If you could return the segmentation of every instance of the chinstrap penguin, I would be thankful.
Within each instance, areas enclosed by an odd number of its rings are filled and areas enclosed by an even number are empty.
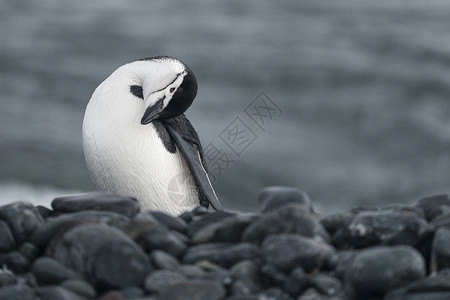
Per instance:
[[[175,58],[164,56],[143,59],[121,66],[96,88],[86,108],[83,124],[83,143],[86,163],[92,180],[98,189],[111,191],[138,199],[142,209],[163,211],[176,216],[199,205],[208,207],[210,203],[216,210],[222,210],[209,179],[204,163],[203,152],[197,133],[184,114],[192,103],[197,93],[197,83],[193,72],[182,62]]]

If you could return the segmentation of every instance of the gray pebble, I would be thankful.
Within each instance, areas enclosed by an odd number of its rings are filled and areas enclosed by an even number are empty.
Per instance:
[[[254,261],[248,260],[243,260],[234,265],[230,269],[230,274],[234,280],[240,281],[249,291],[250,293],[254,293],[258,292],[262,290],[260,274],[259,273],[259,266]]]
[[[320,293],[324,295],[331,296],[341,294],[342,290],[342,285],[340,281],[332,276],[321,273],[319,273],[311,278],[310,280],[310,284]]]
[[[153,293],[158,293],[158,294],[162,293],[166,289],[171,288],[175,283],[186,281],[185,277],[177,272],[168,270],[158,270],[149,274],[145,279],[144,285],[146,290]]]
[[[416,207],[420,209],[424,214],[427,221],[431,221],[437,217],[443,214],[448,214],[450,211],[450,194],[441,194],[439,195],[431,196],[421,199],[416,203]]]
[[[173,270],[177,268],[180,264],[178,260],[172,255],[163,251],[158,250],[154,250],[149,255],[151,263],[158,269],[162,269]]]
[[[288,292],[291,296],[296,297],[300,295],[306,288],[308,286],[308,282],[307,275],[302,268],[294,268],[284,282],[284,290]]]
[[[299,189],[294,187],[276,186],[270,186],[262,189],[258,196],[258,202],[260,206],[260,210],[263,214],[277,209],[283,206],[293,203],[297,204],[305,208],[307,211],[312,212],[313,210],[311,199],[309,197],[306,193]]]
[[[185,251],[188,247],[186,243],[187,239],[182,234],[168,229],[162,226],[157,226],[148,230],[139,237],[139,243],[143,246],[146,251],[161,250],[171,254],[176,257],[180,257]]]
[[[432,246],[431,267],[432,271],[436,271],[444,269],[450,267],[450,228],[446,227],[441,227],[436,230],[434,237]]]
[[[43,225],[44,220],[39,212],[32,204],[23,202],[18,202],[6,205],[5,205],[0,208],[0,219],[2,219],[8,224],[10,229],[14,236],[16,243],[20,244],[28,239],[33,233],[36,229]]]
[[[8,252],[12,250],[16,247],[16,243],[13,235],[8,225],[8,224],[1,220],[0,221],[0,252]]]
[[[84,280],[78,279],[69,279],[64,281],[59,285],[63,288],[67,290],[89,299],[95,298],[97,294],[96,290],[94,288],[91,284]]]
[[[58,284],[63,281],[69,279],[79,279],[83,278],[81,274],[63,265],[54,259],[47,257],[40,257],[34,261],[33,265],[31,270],[33,274],[40,283],[47,284]]]
[[[18,283],[20,284],[5,286],[7,287],[0,288],[0,299],[9,300],[34,300],[36,299],[34,290],[27,286],[27,285]]]
[[[182,300],[186,299],[195,300],[222,300],[225,296],[226,292],[223,286],[216,282],[211,281],[193,280],[188,281],[180,282],[173,284],[170,289],[167,289],[162,292],[160,298],[166,300]]]
[[[17,280],[16,276],[9,270],[5,268],[0,268],[0,288],[7,286],[16,284]]]
[[[65,289],[59,286],[45,286],[37,289],[37,293],[40,297],[41,300],[88,300],[88,298],[82,296]]]

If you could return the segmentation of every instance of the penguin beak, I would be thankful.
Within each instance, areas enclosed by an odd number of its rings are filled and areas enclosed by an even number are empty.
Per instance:
[[[162,110],[163,104],[165,97],[163,97],[163,98],[157,101],[153,106],[149,106],[146,110],[141,120],[141,124],[144,125],[148,124],[154,120],[158,118]]]

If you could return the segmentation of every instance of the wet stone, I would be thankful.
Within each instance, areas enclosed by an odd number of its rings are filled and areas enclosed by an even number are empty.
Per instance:
[[[29,260],[20,253],[21,252],[15,251],[13,251],[8,253],[0,254],[0,266],[6,266],[8,269],[17,274],[26,272],[29,268]]]
[[[18,251],[25,257],[29,260],[33,260],[40,254],[40,250],[35,246],[32,244],[28,242],[24,242],[19,248]]]
[[[287,300],[292,300],[290,296],[281,289],[279,288],[272,288],[265,290],[259,294],[260,299],[268,299]]]
[[[0,208],[0,219],[4,220],[8,224],[17,244],[20,244],[28,239],[33,233],[36,229],[43,225],[44,220],[39,212],[32,204],[23,202],[19,202],[5,205]]]
[[[286,274],[285,274],[274,266],[269,264],[266,264],[262,266],[260,270],[262,278],[263,286],[283,286],[287,278]]]
[[[3,221],[0,220],[0,253],[2,253],[7,252],[12,250],[16,247],[16,243],[13,235],[8,225],[8,224]]]
[[[214,233],[214,240],[218,242],[231,243],[240,241],[242,232],[254,221],[255,221],[258,215],[252,214],[238,214],[240,215],[233,216],[229,218],[224,219],[223,221],[219,223]]]
[[[200,266],[196,265],[181,265],[174,270],[187,278],[192,279],[194,279],[201,278],[206,272]]]
[[[54,215],[54,211],[46,207],[40,205],[39,204],[36,208],[43,218],[46,219]]]
[[[69,279],[64,281],[59,285],[63,288],[76,294],[89,299],[92,299],[96,297],[97,293],[93,286],[86,281],[85,280],[75,279]]]
[[[62,237],[58,238],[55,244],[53,252],[53,258],[68,267],[83,274],[87,274],[92,268],[93,261],[96,253],[104,244],[112,240],[124,240],[128,241],[129,239],[124,233],[113,227],[101,224],[88,224],[86,225],[78,226],[65,233]]]
[[[427,221],[431,221],[437,217],[443,214],[448,214],[450,211],[450,194],[441,194],[437,195],[428,197],[421,199],[417,202],[416,207],[423,211],[424,214]]]
[[[128,286],[138,286],[142,284],[146,275],[151,271],[150,263],[146,254],[131,240],[119,239],[121,240],[112,240],[103,244],[97,253],[92,266],[92,275],[100,286],[105,286],[115,288],[120,288]]]
[[[142,288],[134,286],[130,287],[127,287],[121,290],[120,292],[126,300],[127,299],[132,299],[143,298],[145,294],[144,290]]]
[[[120,292],[116,291],[110,291],[106,292],[96,299],[97,300],[126,300],[125,298]],[[147,300],[151,300],[149,299],[144,299]]]
[[[326,215],[320,219],[321,224],[322,224],[329,234],[332,235],[336,233],[339,229],[349,225],[352,221],[354,217],[348,214],[340,213],[336,213],[334,214]]]
[[[330,237],[317,218],[312,215],[302,207],[296,204],[289,204],[269,213],[262,215],[246,228],[242,236],[242,241],[259,244],[263,242],[265,238],[271,235],[282,234],[296,234],[308,237],[316,237],[321,239],[324,241],[329,241]]]
[[[328,275],[320,273],[310,279],[310,284],[318,291],[323,295],[332,296],[339,294],[342,292],[342,286],[341,282],[337,279],[329,275]]]
[[[178,260],[173,256],[172,255],[162,251],[158,250],[155,250],[150,253],[149,257],[152,264],[154,266],[158,269],[162,269],[173,270],[177,268],[180,264]]]
[[[17,279],[14,274],[10,271],[9,270],[0,268],[0,288],[11,285],[14,285],[17,281]]]
[[[229,217],[233,216],[233,214],[228,212],[220,211],[217,212],[215,212],[207,214],[198,218],[193,219],[188,225],[187,230],[187,234],[190,238],[191,237],[199,230],[206,227],[210,226],[215,223],[223,220]]]
[[[307,275],[302,268],[294,268],[284,282],[284,290],[288,292],[292,297],[296,297],[300,295],[306,288],[308,286],[308,282]]]
[[[151,215],[162,224],[163,224],[169,228],[169,229],[177,231],[183,233],[185,233],[187,228],[187,224],[185,220],[179,217],[175,217],[162,212],[156,211],[150,211],[149,214]]]
[[[211,244],[204,244],[190,247],[183,257],[182,262],[186,264],[191,264],[203,260],[207,260],[224,267],[230,267],[237,262],[248,259],[251,260],[259,259],[259,250],[254,244],[244,243],[233,245],[218,243],[213,243]]]
[[[432,271],[442,270],[450,267],[450,227],[439,227],[435,233],[432,248],[432,252],[431,267]]]
[[[284,272],[288,272],[297,267],[302,267],[307,273],[315,269],[320,269],[325,262],[330,259],[335,250],[326,244],[302,236],[289,234],[282,234],[270,236],[263,242],[261,249],[263,258],[266,263],[273,265]]]
[[[130,237],[134,240],[139,240],[142,234],[149,230],[159,226],[161,226],[161,225],[157,219],[150,214],[143,212],[141,212],[134,216],[130,221],[128,225],[125,230],[125,231],[129,237]],[[164,226],[161,227],[165,228]]]
[[[358,252],[348,266],[345,279],[353,288],[357,297],[374,296],[381,296],[390,290],[423,278],[426,274],[424,258],[414,248],[407,246],[381,247],[374,247],[362,250]]]
[[[34,261],[31,271],[36,278],[40,283],[47,284],[58,284],[63,281],[69,279],[81,279],[82,275],[67,267],[63,265],[54,259],[47,257],[40,257]]]
[[[248,289],[249,293],[253,293],[258,292],[262,290],[261,279],[259,273],[259,266],[255,262],[248,260],[243,260],[232,266],[230,270],[230,274],[233,279],[241,282],[244,287]]]
[[[192,299],[193,300],[220,300],[224,298],[226,294],[224,287],[217,282],[200,280],[192,280],[188,281],[180,282],[173,284],[170,289],[164,290],[161,294],[161,299],[170,300]]]
[[[41,298],[42,299],[73,300],[87,300],[87,298],[81,296],[63,288],[58,286],[46,286],[38,288],[37,293]]]
[[[35,231],[31,238],[31,242],[38,247],[45,247],[53,237],[63,229],[67,230],[78,225],[91,223],[108,225],[120,229],[124,228],[128,223],[130,219],[125,216],[117,213],[97,211],[86,211],[74,213],[48,218],[45,223]]]
[[[89,210],[108,211],[122,214],[128,217],[131,217],[137,214],[140,210],[139,203],[136,199],[130,197],[122,196],[106,191],[95,191],[89,193],[71,196],[66,196],[55,198],[52,203],[52,207],[55,212],[69,213]]]
[[[297,204],[301,206],[307,211],[312,212],[313,210],[311,199],[309,197],[306,193],[299,189],[294,187],[277,186],[263,188],[260,192],[258,196],[258,202],[260,206],[260,212],[265,213],[272,211],[289,204],[293,203]]]
[[[166,289],[171,288],[175,283],[186,281],[185,277],[178,273],[174,271],[164,270],[158,270],[149,274],[145,279],[144,285],[146,290],[150,292],[160,294]]]
[[[232,281],[229,270],[223,269],[218,269],[216,270],[212,270],[204,273],[199,279],[215,281],[220,283],[224,285],[229,285]]]
[[[7,287],[0,288],[0,299],[11,300],[36,300],[35,293],[31,288],[24,284],[20,284],[5,286]]]
[[[415,216],[392,211],[378,211],[374,212],[364,212],[357,215],[349,225],[343,228],[340,233],[333,236],[333,244],[340,248],[348,246],[359,248],[363,248],[378,245],[415,245],[418,239],[429,230],[429,226],[425,220]]]
[[[157,226],[148,230],[139,237],[139,243],[143,246],[146,251],[161,250],[166,252],[176,257],[180,257],[184,253],[188,246],[186,245],[187,238],[180,233],[173,231],[161,226]]]

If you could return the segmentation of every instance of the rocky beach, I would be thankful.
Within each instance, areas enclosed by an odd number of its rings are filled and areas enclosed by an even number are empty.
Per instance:
[[[234,211],[214,212],[200,207],[176,217],[155,211],[141,211],[135,199],[102,192],[56,198],[52,203],[52,209],[23,202],[9,204],[0,207],[0,299],[102,300],[141,299],[151,300],[194,299],[260,300],[349,299],[450,299],[450,196],[445,194],[423,198],[412,205],[394,204],[382,207],[355,207],[349,211],[326,214],[315,212],[312,202],[306,193],[296,188],[286,187],[267,187],[260,192],[257,198],[260,209],[259,213],[242,213]]]

